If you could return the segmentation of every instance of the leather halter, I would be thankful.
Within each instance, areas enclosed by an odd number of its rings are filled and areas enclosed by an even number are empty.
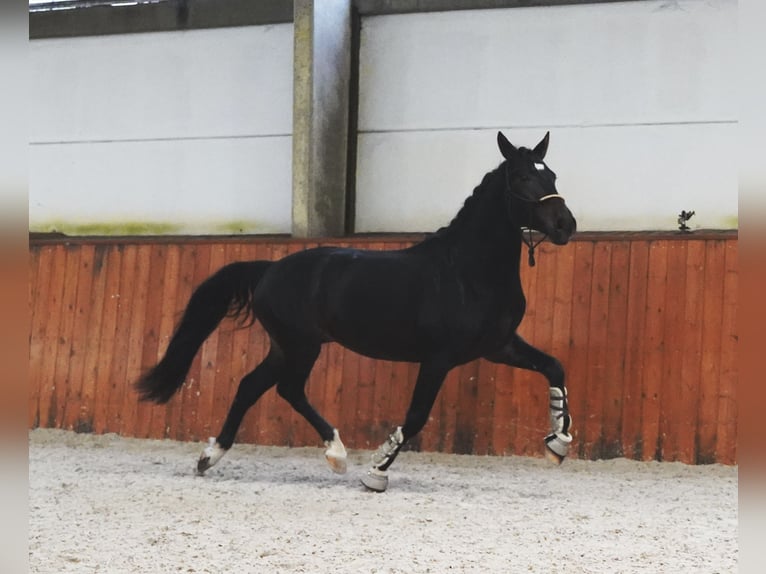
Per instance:
[[[547,238],[547,234],[543,234],[542,238],[536,242],[533,242],[532,237],[531,216],[530,219],[530,226],[520,227],[522,241],[528,248],[528,263],[530,267],[534,267],[536,263],[534,255],[535,248]],[[539,198],[530,198],[524,197],[515,192],[511,189],[509,177],[509,170],[506,162],[505,177],[507,190],[508,194],[524,202],[531,203],[541,203],[550,199],[558,198],[564,201],[564,197],[557,193],[549,194]],[[525,228],[528,232],[528,237],[523,236]]]

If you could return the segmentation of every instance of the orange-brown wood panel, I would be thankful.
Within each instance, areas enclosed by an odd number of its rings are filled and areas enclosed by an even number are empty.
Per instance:
[[[718,403],[721,357],[726,242],[718,240],[706,240],[704,283],[704,306],[701,327],[702,334],[701,347],[701,367],[699,385],[697,439],[697,462],[702,464],[716,462],[716,440],[718,416]]]
[[[571,374],[570,369],[570,346],[572,327],[573,290],[576,279],[574,272],[574,249],[572,243],[557,250],[554,298],[552,303],[553,315],[553,326],[550,353],[561,362],[564,368],[566,377],[565,382],[568,387]]]
[[[128,398],[136,406],[135,427],[135,436],[142,437],[148,437],[154,411],[151,403],[143,402],[139,404],[137,396],[132,387],[133,382],[146,370],[154,365],[157,360],[158,349],[160,345],[160,332],[162,317],[162,307],[164,294],[165,268],[167,257],[168,245],[152,245],[148,253],[143,256],[148,258],[148,271],[144,288],[147,294],[144,306],[143,329],[137,335],[141,354],[137,357],[137,364],[133,366],[131,380],[127,381],[129,388]]]
[[[470,454],[474,452],[474,441],[476,430],[476,415],[478,392],[478,361],[474,361],[458,367],[459,390],[458,395],[459,407],[456,412],[456,424],[454,446],[454,452],[461,454]]]
[[[704,307],[705,250],[706,246],[704,241],[693,240],[687,242],[684,320],[681,323],[683,327],[682,340],[681,371],[678,383],[679,395],[679,403],[674,410],[673,417],[679,421],[677,428],[679,460],[685,463],[693,463],[697,460],[698,423],[698,406],[701,371],[702,327]]]
[[[572,296],[571,331],[570,335],[568,401],[573,414],[572,431],[573,440],[572,451],[580,457],[585,457],[586,437],[586,428],[591,415],[586,408],[586,399],[589,386],[588,375],[589,322],[593,276],[593,242],[583,241],[574,244],[574,278]]]
[[[166,251],[162,291],[156,294],[160,302],[157,332],[157,344],[156,355],[147,355],[141,371],[149,370],[164,356],[178,319],[177,300],[179,277],[179,268],[181,256],[181,249],[179,245],[168,245]],[[164,405],[147,404],[150,411],[150,422],[148,436],[152,438],[165,438],[169,436],[168,414],[172,407]]]
[[[122,404],[117,406],[122,414],[122,427],[126,430],[119,430],[123,434],[129,434],[133,436],[141,436],[138,424],[138,402],[132,384],[139,376],[141,372],[144,345],[151,341],[152,337],[146,337],[146,333],[152,331],[151,325],[146,326],[147,304],[151,292],[146,288],[149,284],[152,270],[152,252],[158,247],[145,244],[137,246],[135,271],[131,281],[131,286],[133,298],[130,307],[130,326],[128,334],[128,347],[126,359],[126,370],[123,382]]]
[[[475,432],[473,450],[474,454],[488,455],[494,453],[492,441],[492,431],[494,404],[496,375],[497,365],[485,360],[479,360],[477,364],[477,390],[475,418]],[[427,450],[437,450],[434,446]]]
[[[627,327],[628,301],[630,278],[630,243],[622,241],[612,242],[610,263],[606,336],[602,391],[603,395],[601,450],[599,458],[613,458],[625,455],[622,444],[623,405],[625,388],[624,365],[625,357],[624,352]]]
[[[661,459],[660,434],[660,412],[662,398],[663,364],[665,341],[664,316],[666,309],[667,243],[652,240],[649,249],[649,266],[647,276],[647,296],[646,300],[644,362],[642,385],[642,460]]]
[[[108,386],[106,432],[120,432],[122,427],[125,414],[122,409],[127,391],[128,367],[128,357],[131,347],[131,327],[133,311],[137,304],[137,294],[141,289],[136,282],[138,251],[138,246],[134,244],[125,246],[123,250],[119,284],[116,298],[118,302],[114,334],[113,357],[112,366],[109,376],[111,380]]]
[[[113,383],[112,372],[117,316],[120,300],[120,280],[124,247],[120,246],[112,246],[104,258],[105,273],[103,315],[101,324],[98,344],[99,352],[96,368],[96,382],[94,390],[94,420],[93,427],[95,432],[100,433],[107,432],[110,413],[109,408],[109,402],[111,387]]]
[[[51,290],[52,269],[56,247],[51,246],[44,246],[32,249],[29,264],[37,268],[37,272],[30,274],[30,280],[36,283],[30,291],[30,296],[34,298],[30,302],[30,327],[28,393],[29,400],[28,423],[30,427],[35,428],[46,424],[41,419],[40,402],[45,384],[43,378],[43,365],[46,354],[45,340],[50,310],[49,302]]]
[[[196,384],[199,374],[199,351],[191,366],[185,382],[178,392],[168,403],[168,417],[169,437],[181,440],[197,440],[190,435],[188,420],[193,416],[189,396],[192,386],[196,391]],[[197,274],[197,262],[201,251],[206,251],[206,246],[202,244],[193,244],[182,250],[179,265],[179,280],[177,285],[176,304],[176,327],[180,322],[184,312],[194,290],[203,278],[199,278]],[[208,267],[206,262],[200,265],[207,273]]]
[[[75,310],[77,291],[77,282],[79,274],[80,249],[74,246],[67,246],[63,282],[63,287],[58,312],[59,316],[58,327],[50,343],[50,349],[55,348],[55,359],[51,373],[52,391],[52,398],[48,416],[52,426],[58,428],[65,428],[63,418],[69,386],[71,382],[68,375],[72,352],[72,332],[75,322]]]
[[[649,243],[645,241],[632,241],[630,247],[629,277],[624,344],[624,357],[621,441],[624,457],[642,459],[642,438],[641,425],[643,401],[642,396],[642,385],[646,347],[645,340],[645,314],[647,307],[647,285],[649,254]]]
[[[77,283],[77,289],[74,307],[71,312],[73,320],[71,328],[71,345],[66,394],[61,426],[70,430],[78,427],[83,411],[82,394],[85,375],[85,361],[87,349],[89,318],[94,311],[91,301],[91,296],[93,292],[93,267],[95,255],[95,245],[84,245],[79,247],[80,255]]]
[[[601,458],[604,448],[604,389],[609,383],[606,371],[606,365],[608,358],[608,333],[609,301],[612,242],[599,242],[594,245],[590,307],[588,322],[589,339],[587,355],[588,367],[585,406],[586,416],[584,430],[583,457],[589,459]]]
[[[682,422],[674,415],[680,409],[683,398],[681,391],[681,368],[682,362],[686,283],[686,268],[687,242],[673,242],[668,245],[667,274],[665,287],[666,303],[664,314],[664,333],[663,368],[661,381],[662,389],[662,399],[660,403],[660,422],[661,460],[682,460],[679,443]]]
[[[625,455],[631,458],[736,463],[737,413],[737,238],[733,237],[583,237],[564,247],[542,244],[535,269],[522,265],[522,280],[530,307],[519,331],[530,343],[561,360],[567,373],[575,442],[572,455],[590,458]],[[227,319],[202,346],[179,394],[166,405],[138,404],[131,386],[140,372],[154,365],[164,352],[193,290],[221,266],[235,260],[276,259],[317,244],[304,240],[241,239],[170,241],[32,243],[30,261],[30,328],[29,425],[200,441],[219,432],[241,377],[261,362],[270,345],[259,323],[243,330]],[[541,375],[479,360],[453,370],[446,379],[423,433],[410,446],[456,452],[540,455],[548,424],[546,385]],[[370,360],[331,344],[323,348],[306,387],[309,399],[331,423],[338,426],[350,447],[375,448],[405,418],[418,370],[417,365]],[[266,444],[320,445],[316,432],[271,389],[247,415],[236,440]],[[392,250],[409,245],[411,241],[356,238],[330,243]]]
[[[737,318],[738,268],[737,264],[738,254],[736,242],[727,242],[726,251],[723,305],[720,378],[719,393],[716,461],[725,464],[733,464],[737,462],[737,427],[738,423],[737,388],[738,373],[737,352],[738,333],[736,324]]]
[[[104,267],[108,250],[103,244],[95,247],[93,262],[91,270],[92,275],[88,304],[90,309],[85,337],[81,343],[84,348],[84,355],[83,377],[81,389],[80,406],[76,428],[83,431],[89,431],[93,429],[94,414],[96,406],[95,399],[96,388],[98,379],[98,368],[100,344],[100,337],[104,313],[104,305],[106,286],[106,273]]]

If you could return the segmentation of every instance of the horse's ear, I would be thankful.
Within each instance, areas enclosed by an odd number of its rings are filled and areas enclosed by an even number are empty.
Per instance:
[[[501,153],[506,159],[510,159],[517,151],[517,150],[499,130],[497,136],[497,141],[499,149]]]
[[[549,138],[550,132],[548,131],[545,135],[543,139],[537,144],[533,151],[540,159],[544,159],[547,152],[549,142]]]

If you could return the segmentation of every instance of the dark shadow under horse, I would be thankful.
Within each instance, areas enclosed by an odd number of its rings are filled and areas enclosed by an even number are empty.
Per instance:
[[[567,243],[575,231],[577,222],[556,189],[556,176],[544,161],[550,134],[532,149],[516,148],[498,131],[498,144],[505,161],[483,178],[451,223],[410,248],[393,251],[374,251],[332,247],[308,249],[276,261],[235,262],[224,267],[196,288],[162,360],[135,384],[142,399],[165,404],[183,384],[196,352],[224,317],[248,317],[259,320],[270,338],[270,350],[262,362],[242,379],[220,434],[208,444],[197,463],[200,474],[216,463],[231,446],[246,411],[271,387],[313,426],[327,446],[326,457],[334,472],[346,471],[346,452],[337,430],[318,413],[305,397],[305,383],[324,343],[336,342],[362,355],[383,360],[413,362],[421,365],[405,419],[372,456],[372,467],[362,482],[376,492],[387,489],[387,470],[404,444],[423,428],[447,373],[453,368],[479,358],[541,373],[549,382],[551,433],[544,438],[547,454],[559,464],[567,454],[571,440],[564,371],[559,361],[525,342],[516,332],[524,314],[526,303],[519,272],[522,242],[529,248],[530,264],[534,264],[532,240],[524,237],[524,229],[536,230],[559,246]]]

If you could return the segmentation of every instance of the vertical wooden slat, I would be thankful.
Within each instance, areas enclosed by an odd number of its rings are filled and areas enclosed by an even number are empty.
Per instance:
[[[162,292],[156,295],[161,304],[159,312],[157,332],[157,350],[154,356],[148,355],[145,360],[144,368],[148,370],[157,364],[165,354],[171,337],[176,326],[177,318],[177,296],[179,288],[180,273],[179,268],[181,257],[181,248],[177,245],[168,245],[166,251]],[[163,405],[149,404],[150,417],[148,436],[152,438],[165,438],[169,437],[170,428],[168,416],[173,404]]]
[[[437,399],[440,403],[438,411],[438,418],[433,426],[436,428],[437,435],[435,438],[437,446],[435,450],[452,452],[456,433],[457,413],[459,406],[460,375],[458,367],[448,372]]]
[[[573,437],[572,453],[580,457],[584,457],[586,442],[586,429],[591,413],[587,410],[586,402],[589,385],[588,373],[589,323],[593,277],[593,242],[583,241],[574,244],[574,280],[572,292],[571,331],[569,357],[569,386],[568,399],[571,410],[574,414],[571,433]]]
[[[454,445],[454,452],[461,454],[472,454],[474,450],[474,442],[476,430],[476,414],[478,394],[478,361],[473,361],[458,368],[460,385],[459,392],[459,407],[456,413],[456,427]]]
[[[624,455],[628,458],[642,459],[643,439],[641,431],[642,407],[642,387],[645,351],[645,335],[647,303],[647,283],[649,259],[649,242],[636,240],[631,242],[630,249],[629,278],[627,304],[627,319],[625,328],[624,353],[621,442]]]
[[[54,311],[49,305],[51,297],[56,248],[51,246],[44,246],[36,250],[38,263],[37,284],[32,304],[29,359],[29,423],[32,428],[46,425],[41,408],[41,401],[47,405],[50,385],[45,376],[44,364],[46,359],[50,357],[46,344],[46,332],[50,325],[50,313]]]
[[[701,350],[701,367],[699,385],[697,438],[697,463],[712,463],[716,461],[716,440],[718,416],[718,402],[721,361],[721,352],[726,250],[726,242],[719,240],[706,241],[704,275],[704,305],[701,329],[702,333]]]
[[[642,433],[643,439],[642,460],[661,459],[660,436],[660,408],[662,397],[663,363],[665,341],[664,318],[666,307],[667,243],[652,240],[649,249],[649,264],[647,284],[647,300],[645,322],[645,357],[642,386]]]
[[[600,456],[604,458],[613,458],[623,456],[622,437],[624,381],[624,354],[627,325],[629,281],[630,247],[628,242],[616,241],[611,243],[610,275],[608,297],[607,334],[604,357],[605,363],[604,368],[602,418],[602,450]]]
[[[121,433],[133,436],[138,436],[137,418],[138,412],[138,405],[137,396],[133,388],[133,384],[141,374],[142,359],[144,344],[147,300],[149,296],[146,286],[149,282],[151,270],[151,256],[153,246],[148,244],[136,245],[136,260],[134,273],[131,278],[132,294],[130,307],[128,333],[128,347],[125,362],[125,373],[123,378],[117,382],[121,383],[122,405],[116,403],[121,412]]]
[[[89,319],[91,314],[100,311],[93,308],[91,301],[91,295],[93,291],[93,268],[95,253],[95,247],[91,245],[84,245],[79,248],[80,256],[77,272],[77,287],[74,306],[71,311],[72,317],[71,329],[68,333],[71,337],[71,346],[68,370],[65,400],[63,407],[61,427],[69,430],[77,428],[81,430],[87,430],[87,425],[81,428],[78,423],[83,412],[82,396],[85,374],[85,359],[87,348]]]
[[[39,294],[43,281],[40,275],[40,259],[41,249],[31,245],[27,262],[28,270],[28,298],[27,303],[28,307],[30,346],[29,350],[30,360],[27,378],[28,382],[27,405],[27,423],[30,429],[38,426],[38,409],[39,389],[36,383],[36,375],[34,366],[39,359],[40,347],[39,343],[35,338],[39,316],[36,308],[40,299]],[[32,349],[37,342],[37,349]]]
[[[675,241],[668,244],[667,277],[665,288],[667,298],[664,316],[664,331],[665,345],[663,351],[663,370],[661,382],[663,389],[660,413],[660,435],[662,443],[661,460],[680,460],[679,440],[680,422],[674,415],[680,407],[683,399],[681,391],[681,375],[682,353],[686,283],[686,263],[687,243]]]
[[[737,391],[738,368],[737,355],[738,332],[737,327],[738,263],[737,243],[733,241],[729,241],[726,246],[721,351],[721,361],[718,412],[717,441],[716,460],[724,464],[735,464],[737,460],[737,426],[738,422]]]
[[[587,415],[584,428],[584,445],[583,456],[588,459],[602,458],[604,445],[603,394],[604,387],[607,383],[606,364],[608,356],[608,320],[611,261],[611,242],[599,242],[594,246],[593,257],[592,284],[588,322],[589,337],[587,358],[588,362],[587,374],[586,409]]]
[[[114,352],[115,336],[120,297],[120,281],[124,248],[120,245],[108,249],[104,259],[105,277],[103,313],[98,344],[99,351],[96,366],[96,382],[94,390],[94,431],[98,433],[107,432],[109,421],[109,400],[112,382],[112,364],[115,356]]]
[[[92,276],[88,305],[90,309],[85,339],[82,342],[84,349],[84,355],[83,376],[80,399],[81,405],[77,425],[80,430],[89,431],[94,429],[94,419],[96,407],[96,392],[98,380],[98,366],[100,359],[102,324],[104,319],[104,303],[106,295],[107,275],[105,265],[109,249],[104,246],[96,246],[91,272]]]
[[[550,353],[561,362],[565,371],[568,391],[570,386],[569,376],[570,350],[570,343],[572,331],[572,303],[575,280],[574,268],[575,260],[573,243],[567,246],[559,248],[556,255],[555,285],[553,299],[551,306],[553,311],[552,320],[552,332]]]
[[[494,399],[496,392],[496,365],[486,360],[479,360],[477,364],[477,389],[474,439],[473,452],[480,455],[493,454],[492,439],[492,416],[494,408]],[[432,446],[431,450],[436,450]]]
[[[49,413],[49,419],[53,428],[64,428],[64,413],[68,391],[71,382],[69,378],[69,368],[71,360],[73,343],[72,332],[75,321],[75,312],[77,293],[77,286],[79,275],[80,247],[67,246],[63,290],[59,306],[60,318],[55,340],[56,352],[56,358],[52,375],[55,388],[53,404]]]
[[[138,250],[137,245],[125,245],[123,252],[120,282],[117,296],[118,300],[117,317],[115,328],[113,353],[114,359],[110,375],[108,407],[108,417],[106,423],[106,431],[119,433],[127,417],[128,429],[132,430],[129,426],[131,422],[128,413],[123,410],[126,400],[126,384],[128,376],[128,359],[131,349],[131,338],[133,310],[137,304],[139,297],[138,292],[143,290],[136,281],[137,274]]]
[[[513,397],[516,387],[514,383],[512,368],[500,365],[495,368],[495,392],[493,414],[493,421],[492,442],[494,452],[499,455],[516,454],[513,446],[515,438],[515,433],[518,422],[517,413],[514,409],[514,402]],[[447,444],[444,451],[450,452]]]
[[[141,374],[156,364],[160,340],[163,315],[162,311],[165,294],[166,265],[168,246],[160,244],[150,246],[141,259],[148,271],[139,273],[139,281],[145,277],[146,282],[143,287],[146,292],[143,311],[143,327],[140,333],[134,334],[136,347],[135,359],[137,364],[132,365],[132,373],[129,381],[126,398],[135,410],[135,436],[142,437],[147,437],[151,436],[150,430],[155,410],[153,403],[143,402],[139,404],[138,397],[132,386]]]
[[[680,378],[677,382],[679,391],[679,402],[674,409],[673,418],[679,422],[676,426],[678,459],[687,464],[695,462],[697,455],[696,451],[698,422],[698,407],[701,367],[702,326],[704,306],[704,281],[705,241],[692,240],[687,242],[684,317],[681,323],[684,330],[682,335],[681,344],[682,349]]]

